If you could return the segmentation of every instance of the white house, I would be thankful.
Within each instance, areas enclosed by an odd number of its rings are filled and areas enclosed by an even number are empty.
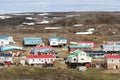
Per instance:
[[[9,65],[12,63],[13,63],[12,54],[7,53],[3,53],[1,54],[0,55],[0,63],[4,64]]]
[[[67,38],[62,38],[54,36],[50,36],[52,37],[49,37],[49,45],[51,46],[55,46],[66,45],[67,43]]]
[[[109,69],[120,69],[120,55],[106,55],[105,58],[106,68]]]
[[[12,36],[0,36],[0,46],[7,45],[13,45],[15,43]]]
[[[68,57],[68,61],[71,63],[84,63],[91,62],[91,60],[92,58],[88,56],[86,52],[80,50],[76,50],[72,52]]]
[[[30,65],[43,64],[52,64],[53,66],[54,62],[54,56],[52,55],[28,55],[27,58],[26,62]]]

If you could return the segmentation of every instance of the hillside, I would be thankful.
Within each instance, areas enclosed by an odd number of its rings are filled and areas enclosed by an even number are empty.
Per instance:
[[[48,69],[50,68],[43,69],[36,67],[27,67],[23,66],[25,67],[21,66],[23,67],[19,66],[15,66],[17,67],[10,67],[1,69],[0,74],[1,79],[4,80],[16,80],[14,79],[19,80],[118,80],[120,79],[119,72],[118,74],[112,73],[103,73],[96,69],[88,69],[90,70],[83,72],[85,71],[79,71],[71,69],[67,70],[69,69]]]
[[[46,44],[47,44],[47,40],[49,36],[56,36],[64,37],[68,38],[68,41],[94,41],[97,45],[98,43],[100,44],[105,40],[120,40],[120,36],[119,38],[120,32],[119,33],[120,27],[120,12],[51,12],[47,13],[29,13],[11,14],[6,14],[0,15],[2,17],[0,20],[0,34],[3,35],[9,35],[14,36],[16,41],[19,42],[21,41],[24,36],[37,36],[42,37],[45,43]],[[77,35],[74,33],[79,32],[83,32],[88,30],[89,28],[93,28],[95,29],[93,33],[94,34],[86,35]],[[45,27],[63,27],[59,29],[45,29]],[[75,26],[76,24],[80,24],[80,26]],[[68,36],[69,35],[71,36]]]

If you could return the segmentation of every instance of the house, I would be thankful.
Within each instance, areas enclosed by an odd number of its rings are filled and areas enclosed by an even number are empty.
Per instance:
[[[28,55],[26,60],[27,64],[32,65],[49,65],[53,66],[54,64],[54,56],[52,55]]]
[[[80,50],[87,51],[91,50],[91,49],[90,45],[69,45],[68,48],[68,52],[70,53],[76,50]]]
[[[105,54],[120,54],[120,41],[103,41],[102,50],[106,52]]]
[[[84,66],[89,67],[91,62],[91,60],[92,58],[88,56],[86,52],[80,50],[76,50],[74,51],[67,57],[67,61],[65,61],[69,64],[68,65],[75,68],[79,66]]]
[[[102,47],[103,51],[107,51],[105,52],[110,51],[120,51],[120,45],[103,45]]]
[[[88,55],[94,59],[95,57],[95,59],[98,58],[104,58],[104,56],[105,52],[103,51],[97,50],[99,51],[95,50],[90,50],[92,51],[85,51]]]
[[[106,55],[105,57],[105,61],[107,69],[120,69],[120,55]]]
[[[23,45],[26,46],[31,46],[42,45],[43,43],[41,38],[39,37],[24,37],[23,40]]]
[[[94,42],[86,41],[79,41],[75,42],[70,42],[71,45],[76,45],[74,44],[79,45],[88,45],[92,48],[95,48],[95,43]]]
[[[65,46],[67,43],[67,38],[63,38],[55,36],[51,36],[50,38],[49,36],[49,45],[52,46]]]
[[[18,46],[6,45],[5,46],[1,46],[0,48],[0,52],[4,52],[12,54],[13,58],[15,56],[20,56],[25,55],[26,50],[22,47]]]
[[[12,54],[6,53],[1,53],[0,56],[0,63],[4,65],[8,65],[8,66],[12,64],[13,62]]]
[[[53,47],[49,46],[38,46],[40,45],[36,46],[31,49],[31,53],[35,55],[43,55],[41,54],[46,55],[51,54],[55,56],[56,57],[60,57],[61,56],[58,50],[54,50]]]
[[[13,45],[15,43],[12,36],[0,36],[0,46],[7,45]]]

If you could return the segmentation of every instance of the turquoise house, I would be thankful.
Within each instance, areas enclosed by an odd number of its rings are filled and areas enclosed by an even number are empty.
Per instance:
[[[42,45],[43,43],[41,37],[24,37],[23,40],[23,45],[26,46],[31,46]]]

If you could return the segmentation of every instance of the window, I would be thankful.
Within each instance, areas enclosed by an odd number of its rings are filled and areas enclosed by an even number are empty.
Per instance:
[[[44,59],[45,61],[47,60],[45,59]]]
[[[33,58],[33,63],[35,61]]]
[[[113,59],[110,61],[113,62]]]
[[[53,62],[53,59],[51,59],[51,62]]]
[[[44,60],[41,60],[41,62],[44,62]]]
[[[2,45],[4,42],[1,42]]]
[[[81,58],[81,60],[84,60],[84,58]]]

